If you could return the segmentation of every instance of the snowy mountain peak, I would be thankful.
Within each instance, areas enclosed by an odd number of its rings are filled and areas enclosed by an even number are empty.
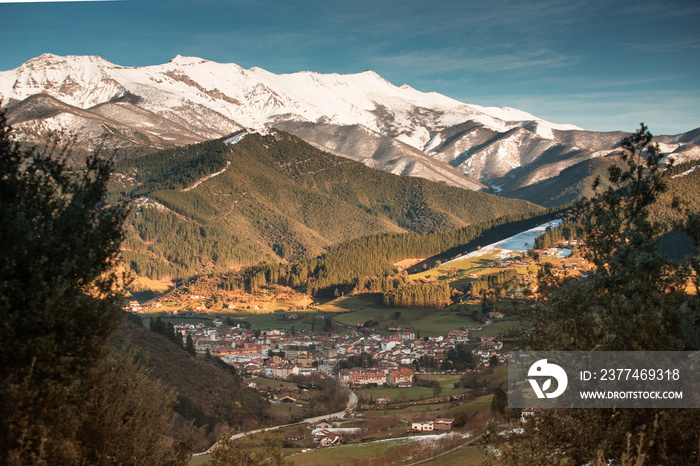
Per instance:
[[[61,56],[49,53],[48,52],[29,60],[20,66],[18,69],[33,69],[52,68],[57,66],[73,68],[81,68],[93,66],[102,67],[117,67],[114,64],[98,56],[87,56],[75,55]]]
[[[58,56],[51,53],[45,53],[37,57],[30,59],[24,64],[42,63],[62,58]]]
[[[390,84],[388,81],[378,74],[372,70],[368,69],[359,74],[371,77],[387,83]]]
[[[418,108],[429,109],[433,112],[429,119],[431,127],[446,127],[471,119],[495,130],[520,126],[509,122],[541,120],[519,110],[488,108],[465,104],[436,93],[423,93],[406,85],[396,87],[372,70],[346,75],[305,72],[278,75],[257,67],[245,70],[235,64],[220,64],[197,57],[176,56],[167,64],[143,67],[120,67],[96,56],[61,56],[46,54],[29,61],[17,69],[0,73],[0,95],[5,103],[22,100],[36,93],[46,93],[57,99],[81,108],[86,108],[109,101],[127,93],[144,98],[141,105],[157,113],[171,112],[183,106],[198,105],[246,127],[262,127],[278,120],[281,115],[291,115],[294,119],[313,122],[322,120],[344,125],[362,125],[376,132],[404,134],[404,141],[419,149],[428,141],[423,136],[414,141],[412,135],[429,121],[415,112]]]
[[[192,66],[206,63],[210,62],[208,60],[197,57],[183,56],[178,54],[172,59],[171,59],[169,63],[179,66]]]
[[[518,109],[487,107],[465,103],[435,92],[422,92],[406,84],[397,87],[370,69],[354,74],[325,74],[309,71],[279,75],[257,67],[244,69],[234,63],[222,64],[200,58],[177,55],[166,64],[137,67],[121,67],[96,56],[59,56],[45,53],[12,70],[0,72],[0,100],[10,122],[30,139],[38,140],[56,130],[74,133],[88,145],[110,140],[111,147],[130,149],[144,145],[165,147],[227,136],[245,129],[264,130],[274,127],[297,135],[317,146],[396,174],[418,176],[472,189],[487,189],[482,183],[503,186],[504,191],[520,188],[554,176],[571,165],[605,154],[619,140],[601,142],[601,137],[588,138],[577,126],[548,122]],[[678,137],[674,152],[690,154]]]

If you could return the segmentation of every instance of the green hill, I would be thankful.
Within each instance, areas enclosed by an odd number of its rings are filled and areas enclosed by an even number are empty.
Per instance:
[[[674,167],[665,174],[668,184],[668,190],[659,196],[658,202],[651,208],[651,215],[654,220],[671,222],[680,220],[685,216],[681,212],[673,208],[673,197],[677,197],[681,204],[687,207],[692,211],[696,212],[700,212],[700,162],[694,161]]]
[[[190,423],[197,429],[194,440],[201,446],[210,446],[220,429],[227,426],[234,428],[252,428],[265,423],[270,418],[269,403],[253,390],[242,386],[239,378],[228,371],[208,361],[201,354],[195,358],[166,338],[137,325],[125,319],[112,337],[111,345],[117,349],[126,343],[138,349],[139,355],[143,358],[152,378],[160,380],[166,387],[176,392],[177,400],[174,410],[181,416],[181,420],[175,424],[174,429],[187,429]]]
[[[124,258],[138,274],[154,278],[185,278],[201,272],[221,271],[263,261],[296,260],[314,257],[325,252],[329,246],[363,236],[381,233],[432,233],[451,230],[509,215],[539,211],[540,207],[527,201],[508,199],[461,189],[417,178],[403,177],[368,168],[357,162],[327,154],[286,133],[279,132],[268,135],[250,134],[236,144],[228,145],[219,140],[167,150],[120,162],[113,183],[112,198],[129,197],[134,205],[124,245]],[[215,173],[220,173],[185,192],[202,178]]]

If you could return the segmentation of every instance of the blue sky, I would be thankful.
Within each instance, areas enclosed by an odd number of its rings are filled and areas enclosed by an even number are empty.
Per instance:
[[[257,66],[278,74],[306,70],[328,73],[353,73],[371,69],[396,85],[408,84],[420,90],[439,92],[467,103],[518,108],[556,123],[572,123],[590,130],[635,130],[643,120],[654,134],[674,134],[700,127],[700,5],[697,1],[599,0],[580,2],[573,0],[512,1],[428,0],[353,0],[344,2],[308,0],[188,0],[127,0],[110,2],[0,3],[2,52],[0,56],[0,70],[12,69],[29,59],[46,52],[62,55],[97,55],[122,66],[141,66],[165,63],[178,54],[196,56],[220,62],[234,62],[245,68]]]

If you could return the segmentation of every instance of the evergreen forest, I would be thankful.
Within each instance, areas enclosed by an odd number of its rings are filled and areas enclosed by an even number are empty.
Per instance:
[[[110,186],[109,201],[128,201],[131,206],[123,248],[125,262],[140,275],[155,279],[185,279],[202,273],[223,272],[261,263],[294,262],[320,257],[337,257],[341,252],[329,252],[336,246],[346,242],[394,242],[391,235],[414,234],[409,243],[424,242],[419,249],[439,253],[456,246],[469,235],[463,229],[477,225],[480,230],[490,222],[503,223],[543,213],[544,209],[529,202],[469,191],[422,179],[403,177],[371,169],[357,162],[327,154],[286,133],[276,132],[268,135],[250,134],[234,145],[215,141],[162,151],[142,157],[120,161]],[[374,263],[367,271],[358,271],[357,276],[371,276],[381,272]],[[394,258],[411,251],[395,250],[393,245],[386,245]],[[344,282],[329,277],[329,285]],[[350,245],[343,250],[350,252],[354,246]],[[315,287],[326,287],[323,281]]]

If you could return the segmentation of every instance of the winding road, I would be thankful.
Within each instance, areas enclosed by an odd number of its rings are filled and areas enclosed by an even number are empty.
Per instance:
[[[350,391],[350,395],[346,407],[343,411],[338,412],[315,417],[307,418],[297,422],[283,425],[273,426],[263,428],[235,434],[230,437],[232,441],[246,436],[266,432],[271,432],[282,428],[316,422],[325,419],[339,419],[344,417],[356,409],[358,401],[358,398],[354,391]],[[193,454],[193,457],[206,455],[210,454],[216,444],[215,444],[207,450],[203,452]]]

